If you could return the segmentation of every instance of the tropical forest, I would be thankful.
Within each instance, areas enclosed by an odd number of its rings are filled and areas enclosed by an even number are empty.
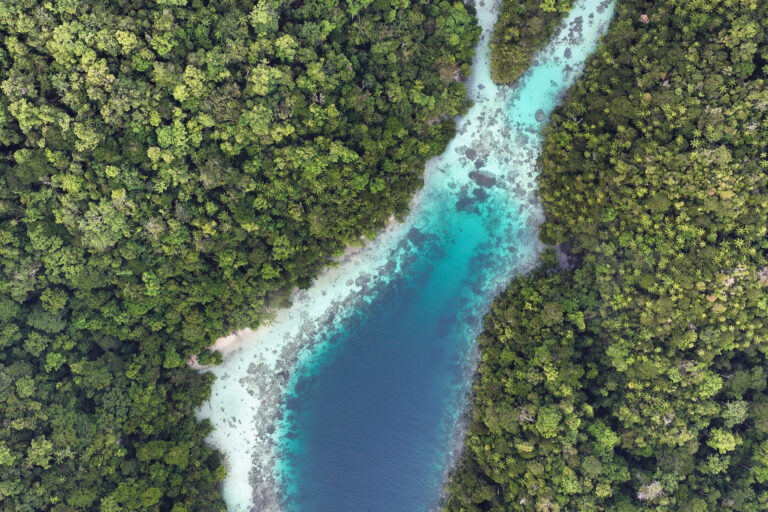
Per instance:
[[[551,247],[536,270],[516,280],[494,303],[478,342],[483,355],[479,366],[465,456],[450,485],[451,496],[446,509],[452,512],[525,510],[548,511],[755,511],[768,509],[768,399],[766,359],[768,335],[768,219],[767,156],[768,74],[768,3],[757,1],[632,1],[618,1],[616,19],[584,72],[546,128],[539,186],[547,217],[540,234]]]
[[[0,0],[0,512],[373,512],[768,511],[768,0],[350,0]],[[555,91],[544,100],[534,96],[539,77]],[[261,360],[248,351],[263,346]]]

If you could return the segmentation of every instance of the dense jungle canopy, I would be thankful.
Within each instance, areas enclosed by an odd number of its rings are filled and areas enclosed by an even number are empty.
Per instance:
[[[199,353],[202,364],[215,361],[204,349],[218,337],[243,326],[255,326],[297,286],[307,286],[320,267],[346,246],[374,233],[392,216],[404,216],[427,158],[439,153],[454,133],[452,117],[468,108],[463,82],[479,32],[472,12],[459,1],[321,0],[5,0],[0,3],[0,511],[222,511],[225,507],[214,485],[225,475],[218,456],[201,443],[210,426],[196,421],[192,412],[209,394],[211,377],[187,370],[186,358]]]
[[[616,20],[581,78],[551,118],[541,159],[540,192],[548,216],[541,235],[562,252],[549,251],[538,271],[516,280],[494,305],[479,341],[482,353],[465,456],[451,483],[447,511],[729,511],[748,512],[768,509],[768,295],[768,153],[768,83],[768,2],[756,0],[618,0]]]

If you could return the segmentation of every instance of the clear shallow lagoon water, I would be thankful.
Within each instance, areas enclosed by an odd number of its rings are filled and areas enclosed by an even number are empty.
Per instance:
[[[474,341],[491,300],[514,275],[534,266],[540,246],[536,234],[543,215],[535,193],[541,126],[565,90],[572,84],[611,18],[613,5],[609,0],[582,0],[575,5],[561,29],[516,87],[497,87],[491,82],[488,66],[488,41],[496,15],[494,5],[480,2],[476,7],[483,32],[467,87],[475,106],[457,122],[457,135],[443,154],[427,164],[424,189],[416,196],[410,217],[321,275],[310,290],[296,293],[293,307],[278,313],[273,323],[257,330],[213,372],[218,375],[211,402],[199,411],[217,427],[209,441],[227,454],[229,470],[223,493],[231,511],[346,512],[422,512],[438,508],[442,486],[462,444],[463,422],[476,354]]]

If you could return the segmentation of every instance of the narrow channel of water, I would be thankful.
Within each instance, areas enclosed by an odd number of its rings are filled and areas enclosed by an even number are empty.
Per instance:
[[[497,10],[483,1],[476,6],[483,30],[468,86],[475,105],[457,124],[458,133],[443,155],[428,163],[423,191],[417,195],[407,222],[392,227],[365,248],[347,256],[338,266],[323,273],[310,289],[296,294],[292,308],[279,312],[273,324],[256,330],[218,368],[211,402],[200,410],[200,417],[209,417],[217,429],[209,440],[228,455],[229,474],[223,489],[230,511],[371,512],[426,512],[437,507],[442,485],[461,444],[461,422],[476,355],[474,340],[491,299],[513,276],[534,264],[540,247],[536,231],[543,215],[536,197],[536,162],[541,146],[540,129],[559,98],[577,76],[612,15],[613,4],[607,0],[578,1],[560,31],[515,88],[500,88],[491,83],[488,65],[488,41]]]

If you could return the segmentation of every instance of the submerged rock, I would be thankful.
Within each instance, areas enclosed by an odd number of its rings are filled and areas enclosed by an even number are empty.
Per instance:
[[[492,176],[477,171],[473,171],[469,173],[469,177],[480,187],[489,188],[495,185],[497,180]]]

